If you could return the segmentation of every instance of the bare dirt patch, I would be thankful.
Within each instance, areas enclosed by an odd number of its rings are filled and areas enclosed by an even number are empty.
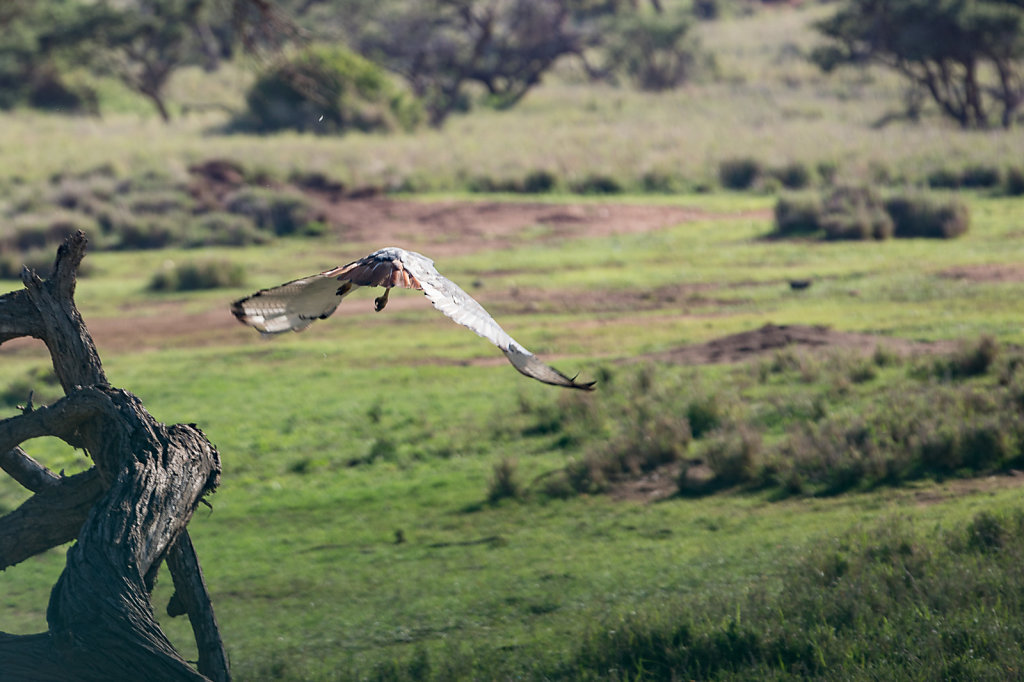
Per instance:
[[[940,272],[940,276],[953,279],[958,279],[973,282],[1017,282],[1024,281],[1024,263],[1014,264],[986,264],[970,266],[960,266],[946,269]]]
[[[379,247],[392,244],[414,249],[429,248],[428,255],[432,257],[459,255],[531,242],[654,231],[691,221],[709,218],[719,219],[752,216],[769,220],[770,210],[741,213],[714,213],[690,207],[637,205],[597,202],[574,204],[537,201],[445,200],[399,199],[383,195],[376,188],[350,188],[316,173],[286,184],[261,179],[260,186],[301,192],[311,203],[317,216],[347,241],[372,243]],[[192,195],[207,209],[223,209],[225,200],[234,191],[255,181],[246,178],[243,169],[232,161],[213,159],[190,167]]]
[[[792,346],[814,349],[836,349],[869,354],[880,348],[902,355],[949,352],[956,348],[956,344],[949,342],[918,342],[899,338],[868,334],[838,331],[826,326],[784,325],[767,324],[758,329],[726,336],[703,343],[683,346],[649,356],[654,359],[681,364],[701,364],[734,363]]]
[[[539,202],[449,201],[401,199],[378,197],[357,200],[322,198],[320,209],[330,225],[337,225],[342,235],[350,241],[375,242],[382,246],[393,243],[426,249],[431,257],[461,255],[487,249],[498,249],[526,242],[542,242],[581,237],[597,237],[654,231],[701,219],[737,217],[741,214],[714,214],[699,209],[671,206],[648,206],[617,204],[556,204]],[[758,217],[768,218],[768,212],[758,212]]]

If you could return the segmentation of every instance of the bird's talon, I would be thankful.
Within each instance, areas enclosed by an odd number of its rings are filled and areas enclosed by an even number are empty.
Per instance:
[[[375,311],[378,312],[382,311],[385,307],[388,301],[389,291],[390,293],[390,288],[386,288],[383,295],[374,299]]]

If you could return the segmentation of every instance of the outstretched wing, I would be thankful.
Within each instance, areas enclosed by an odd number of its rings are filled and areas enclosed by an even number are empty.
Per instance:
[[[265,333],[274,333],[291,330],[300,331],[317,319],[323,319],[333,313],[342,298],[357,286],[382,286],[386,288],[385,295],[376,300],[376,310],[383,310],[389,289],[395,286],[422,290],[434,307],[457,323],[466,327],[497,346],[520,373],[545,383],[576,389],[593,390],[594,382],[579,383],[543,362],[508,335],[480,304],[457,285],[440,274],[430,259],[418,253],[394,247],[387,247],[344,266],[258,292],[233,304],[232,311],[239,320]]]
[[[592,390],[595,382],[580,383],[544,363],[512,338],[479,303],[455,283],[441,275],[435,268],[431,260],[415,252],[404,251],[401,256],[404,267],[419,283],[426,296],[435,308],[454,321],[490,341],[499,348],[518,371],[525,375],[545,383],[565,387]]]
[[[303,330],[316,320],[330,316],[338,306],[342,298],[354,288],[350,283],[339,281],[327,272],[292,281],[273,288],[263,290],[233,303],[231,309],[233,314],[243,323],[253,327],[263,333],[269,334]]]

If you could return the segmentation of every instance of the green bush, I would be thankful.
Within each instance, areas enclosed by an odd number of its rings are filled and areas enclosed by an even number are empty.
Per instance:
[[[653,193],[670,194],[680,191],[682,184],[681,180],[668,172],[656,170],[651,170],[644,173],[641,178],[641,186],[644,192]]]
[[[298,234],[303,234],[308,224],[318,219],[310,203],[303,195],[287,191],[250,187],[246,187],[239,190],[226,200],[226,208],[229,213],[248,217],[259,228],[279,236]]]
[[[245,271],[242,266],[226,261],[207,261],[205,262],[189,262],[168,266],[155,273],[148,286],[149,290],[157,292],[177,292],[241,286],[245,283]]]
[[[891,197],[885,203],[885,210],[891,216],[894,226],[894,236],[902,238],[927,237],[948,239],[957,237],[967,232],[969,225],[969,213],[966,205],[955,199],[939,200],[923,195],[904,195]]]
[[[863,679],[992,680],[1015,678],[1024,658],[1024,627],[1017,616],[1024,606],[1020,569],[1024,552],[1024,520],[1020,511],[981,511],[968,523],[949,530],[922,530],[904,518],[890,518],[879,524],[815,542],[781,571],[777,582],[767,583],[744,595],[702,591],[699,597],[596,623],[570,661],[537,677],[562,680],[641,679],[762,680],[816,679],[847,680]]]
[[[1000,352],[999,344],[992,336],[984,335],[973,343],[965,343],[956,351],[947,356],[935,359],[933,372],[940,379],[964,379],[984,375],[992,368]]]
[[[821,230],[824,213],[824,206],[822,200],[816,195],[808,194],[783,196],[778,199],[774,209],[775,227],[773,235],[785,237],[813,235]]]
[[[351,130],[384,132],[413,129],[423,118],[422,108],[410,94],[398,86],[382,68],[339,45],[313,45],[286,60],[257,80],[246,94],[248,114],[235,123],[240,127],[266,132],[289,129],[320,134],[338,134]]]
[[[775,236],[811,235],[821,232],[826,239],[835,240],[885,239],[891,236],[902,238],[924,237],[941,238],[954,238],[965,233],[969,226],[969,215],[966,205],[955,199],[940,200],[926,195],[896,195],[884,200],[874,189],[841,187],[834,190],[822,200],[813,195],[792,195],[780,197],[775,206]]]
[[[960,179],[960,186],[966,188],[990,188],[998,186],[1002,181],[1002,173],[1000,167],[981,165],[968,166],[961,172]]]
[[[488,175],[477,175],[467,181],[467,188],[470,192],[483,193],[519,193],[524,191],[524,185],[517,180],[507,179],[495,179]]]
[[[929,187],[936,189],[955,189],[960,187],[961,179],[961,174],[957,171],[943,167],[931,171],[927,176],[927,183]]]
[[[502,458],[494,467],[494,472],[488,488],[488,502],[493,504],[503,499],[516,499],[522,495],[522,488],[516,476],[517,464],[515,460],[510,458]]]
[[[752,158],[726,159],[719,164],[719,182],[725,189],[742,190],[751,188],[762,174],[762,167],[760,162]]]
[[[113,228],[117,238],[117,244],[119,249],[133,250],[160,249],[181,243],[184,230],[183,221],[179,218],[160,215],[151,215],[147,216],[129,216]]]
[[[1007,195],[1014,196],[1020,196],[1024,195],[1024,167],[1015,166],[1007,169],[1004,179],[1004,191]]]
[[[621,193],[623,189],[620,183],[615,179],[609,176],[598,174],[590,174],[578,181],[573,183],[571,188],[575,193],[587,195],[599,195],[616,194]]]
[[[826,240],[850,240],[885,239],[893,235],[893,221],[886,212],[880,196],[873,189],[865,187],[841,187],[834,190],[825,200],[821,224]]]
[[[704,444],[702,451],[704,460],[714,475],[713,483],[715,487],[727,487],[746,484],[756,479],[762,465],[763,444],[760,432],[749,427],[740,426],[725,428],[718,431]]]
[[[814,177],[812,171],[808,165],[800,162],[792,162],[781,167],[770,170],[770,176],[777,178],[784,188],[792,190],[804,189],[810,186],[813,182]]]
[[[557,184],[557,178],[554,173],[546,170],[537,170],[529,173],[523,178],[522,188],[525,193],[546,193],[554,190]]]
[[[187,245],[192,247],[220,245],[227,246],[241,246],[267,243],[271,238],[271,234],[262,230],[249,218],[245,216],[221,211],[214,211],[197,216],[193,220],[193,227]]]
[[[162,215],[170,213],[186,213],[191,209],[192,199],[184,191],[171,188],[148,190],[132,193],[126,197],[126,205],[131,212],[137,214],[147,214]]]
[[[936,168],[927,175],[927,186],[938,189],[979,188],[990,188],[999,186],[1003,180],[1003,174],[1000,167],[978,164],[956,170],[946,167]]]
[[[692,436],[696,438],[700,438],[720,427],[725,419],[725,409],[718,395],[713,393],[708,395],[697,397],[689,403],[685,412]]]

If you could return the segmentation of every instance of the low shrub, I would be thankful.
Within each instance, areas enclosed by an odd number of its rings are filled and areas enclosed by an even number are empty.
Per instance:
[[[494,467],[493,475],[490,482],[487,499],[492,505],[503,499],[514,499],[520,497],[522,493],[522,488],[517,478],[517,461],[510,458],[502,458]]]
[[[828,160],[818,162],[815,166],[818,176],[825,185],[833,185],[839,172],[839,166],[837,162]]]
[[[714,393],[694,398],[688,405],[685,412],[692,436],[698,439],[709,433],[718,429],[726,419],[726,410],[722,403],[722,399]]]
[[[783,166],[771,170],[770,175],[778,179],[784,188],[791,190],[805,189],[813,183],[814,178],[812,170],[807,164],[800,162],[792,162]]]
[[[267,232],[262,230],[249,218],[245,216],[221,211],[213,211],[198,216],[192,219],[192,229],[186,245],[191,247],[220,245],[221,246],[243,246],[267,243],[273,237]]]
[[[773,235],[782,237],[795,236],[806,236],[813,235],[821,230],[824,210],[823,202],[817,195],[807,194],[782,196],[777,201],[774,209],[775,227]]]
[[[80,230],[88,232],[93,231],[96,226],[95,220],[83,214],[72,211],[58,209],[18,215],[12,220],[8,231],[0,237],[0,245],[3,251],[18,251],[23,252],[51,248],[61,243],[68,235]]]
[[[483,193],[520,193],[524,191],[524,186],[520,181],[511,179],[497,179],[487,175],[477,175],[467,181],[467,188],[470,192]]]
[[[757,160],[752,158],[738,158],[723,160],[719,165],[719,182],[725,189],[742,190],[751,188],[761,175],[763,171],[761,163]]]
[[[894,236],[902,238],[924,237],[948,239],[960,236],[967,232],[969,227],[969,213],[965,204],[955,199],[940,200],[924,195],[902,195],[889,198],[885,203],[885,209],[893,221]]]
[[[137,250],[160,249],[175,245],[181,244],[184,231],[183,221],[179,217],[159,215],[137,216],[129,215],[121,218],[115,225],[113,231],[117,238],[117,247],[126,250]]]
[[[992,368],[1000,352],[999,344],[992,336],[986,335],[971,343],[963,343],[958,350],[946,356],[934,360],[933,373],[937,378],[949,380],[964,379],[984,375]]]
[[[900,516],[816,542],[785,566],[778,577],[744,595],[707,591],[673,604],[596,623],[570,660],[538,677],[550,679],[626,679],[633,670],[645,679],[944,679],[999,680],[1020,669],[1024,656],[1024,627],[1017,616],[1024,606],[1024,593],[1019,589],[1024,541],[1024,514],[1013,510],[1002,512],[982,511],[966,524],[947,530],[927,530]]]
[[[192,206],[192,199],[183,191],[171,188],[152,190],[133,193],[126,198],[127,207],[133,214],[154,214],[158,215],[186,213],[190,211]]]
[[[996,187],[1002,183],[1002,172],[1000,168],[995,166],[979,165],[973,165],[965,168],[960,175],[960,186],[964,188],[989,188]]]
[[[939,199],[923,194],[894,195],[884,200],[876,190],[863,187],[841,187],[833,190],[823,199],[811,194],[798,194],[782,196],[776,202],[773,236],[811,236],[819,234],[828,240],[854,240],[925,237],[950,239],[964,234],[969,229],[969,214],[966,205],[957,199]]]
[[[885,239],[893,235],[893,221],[885,210],[880,195],[869,187],[840,187],[831,192],[824,202],[821,225],[825,238],[831,240],[850,240]]]
[[[414,97],[396,84],[383,69],[340,45],[313,45],[285,60],[257,80],[246,94],[248,113],[234,123],[239,128],[268,132],[288,129],[321,134],[337,134],[351,130],[383,132],[413,128],[423,120],[423,109]]]
[[[1024,167],[1015,166],[1007,169],[1004,179],[1004,193],[1010,196],[1020,196],[1024,195]]]
[[[589,195],[600,195],[617,194],[623,191],[622,185],[614,177],[598,174],[590,174],[571,184],[572,191],[578,194]]]
[[[522,184],[522,191],[526,193],[546,193],[554,190],[557,184],[557,178],[554,173],[546,170],[535,170],[527,174],[524,178]]]
[[[653,193],[670,194],[680,191],[683,186],[683,182],[678,178],[667,172],[656,170],[652,170],[644,173],[640,179],[640,186],[644,192]]]
[[[734,425],[715,431],[704,444],[701,451],[704,460],[714,476],[713,483],[715,487],[728,487],[750,483],[758,478],[763,463],[762,459],[764,448],[761,433],[755,429],[745,425]]]
[[[237,191],[226,200],[226,212],[247,217],[259,228],[278,236],[303,234],[307,225],[318,219],[312,206],[304,196],[294,192],[252,187],[246,187]]]
[[[607,374],[600,394],[583,396],[569,394],[539,403],[524,400],[511,436],[547,439],[551,449],[563,449],[570,460],[563,470],[546,478],[541,493],[553,496],[598,492],[667,464],[682,463],[678,489],[685,494],[705,494],[733,486],[772,490],[781,495],[829,495],[928,477],[969,476],[1022,467],[1024,458],[1024,352],[999,348],[992,339],[982,339],[944,357],[907,360],[891,353],[821,356],[784,349],[756,368],[761,385],[785,387],[770,398],[739,401],[719,392],[707,392],[693,377],[647,367]],[[855,384],[872,382],[870,400]],[[905,365],[908,370],[893,380],[893,370]]]
[[[944,167],[932,170],[928,174],[926,180],[928,187],[936,189],[956,189],[960,187],[961,181],[961,175],[958,171]]]
[[[207,261],[203,262],[188,262],[180,264],[172,264],[155,273],[151,279],[148,289],[155,292],[177,292],[241,286],[245,283],[245,270],[242,266],[226,261]]]

